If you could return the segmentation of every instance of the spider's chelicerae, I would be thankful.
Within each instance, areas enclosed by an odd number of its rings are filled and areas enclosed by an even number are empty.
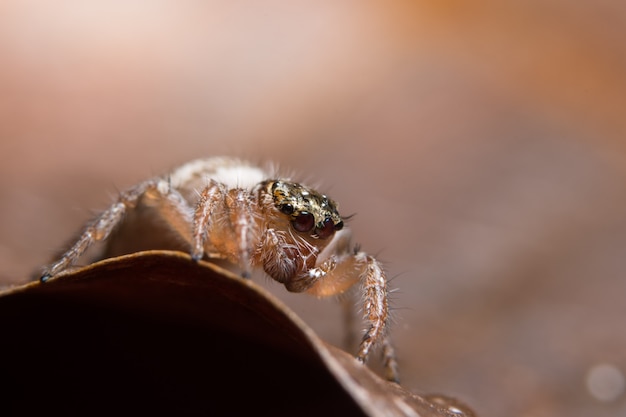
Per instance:
[[[224,259],[240,267],[246,278],[253,267],[262,267],[269,276],[281,283],[291,292],[305,292],[318,296],[328,296],[342,293],[358,283],[362,287],[363,313],[367,326],[355,357],[363,364],[374,346],[380,343],[387,379],[398,380],[396,361],[387,331],[389,316],[387,279],[380,262],[350,244],[350,231],[345,226],[334,201],[313,189],[287,179],[274,178],[263,170],[241,160],[226,158],[212,158],[192,161],[179,167],[167,176],[149,179],[121,193],[117,201],[86,226],[79,238],[58,260],[45,268],[40,281],[48,281],[75,264],[84,252],[95,242],[105,240],[130,211],[142,205],[152,206],[167,224],[189,244],[192,258],[197,261],[205,256]]]

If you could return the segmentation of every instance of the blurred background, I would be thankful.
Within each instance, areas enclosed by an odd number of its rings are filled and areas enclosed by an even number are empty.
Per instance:
[[[107,206],[120,190],[193,158],[227,154],[262,162],[274,161],[301,180],[309,180],[340,203],[343,214],[358,213],[350,222],[356,240],[385,263],[392,280],[395,314],[394,333],[405,387],[418,392],[439,392],[459,397],[483,416],[626,416],[626,280],[626,32],[626,3],[618,1],[516,1],[296,2],[123,0],[101,1],[3,0],[0,6],[0,280],[5,286],[24,282],[96,212]],[[339,344],[342,338],[335,302],[288,295],[279,285],[268,283],[329,341]]]

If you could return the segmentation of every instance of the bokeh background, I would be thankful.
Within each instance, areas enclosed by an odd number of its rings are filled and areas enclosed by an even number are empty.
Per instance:
[[[386,263],[394,287],[395,331],[405,387],[418,392],[440,392],[462,398],[482,416],[626,416],[626,280],[626,3],[619,1],[480,1],[332,2],[141,0],[85,1],[3,0],[0,4],[0,276],[3,286],[25,282],[94,212],[105,207],[119,190],[195,157],[228,154],[263,162],[270,160],[334,197],[345,214],[358,213],[350,222],[359,243]],[[342,332],[335,302],[292,295],[260,278],[332,343],[341,343]]]

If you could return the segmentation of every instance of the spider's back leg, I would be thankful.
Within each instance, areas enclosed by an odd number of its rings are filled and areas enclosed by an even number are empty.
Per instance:
[[[74,244],[55,262],[44,268],[40,280],[44,282],[54,277],[76,263],[93,243],[107,239],[111,233],[122,221],[125,214],[136,206],[142,197],[146,196],[157,201],[157,208],[164,219],[185,238],[189,240],[189,231],[191,220],[191,213],[185,199],[176,191],[170,187],[168,181],[161,179],[152,179],[141,183],[121,193],[118,200],[86,226]]]

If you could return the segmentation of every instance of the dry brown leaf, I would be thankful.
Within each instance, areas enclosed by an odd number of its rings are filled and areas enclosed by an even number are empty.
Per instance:
[[[382,380],[348,354],[321,341],[305,323],[279,301],[252,282],[206,262],[192,263],[188,255],[170,251],[149,251],[106,260],[75,271],[45,284],[33,283],[0,293],[0,325],[3,330],[0,368],[5,384],[3,408],[21,415],[53,412],[94,414],[107,413],[249,415],[436,416],[474,415],[465,406],[443,396],[424,397],[410,393],[398,385]]]

